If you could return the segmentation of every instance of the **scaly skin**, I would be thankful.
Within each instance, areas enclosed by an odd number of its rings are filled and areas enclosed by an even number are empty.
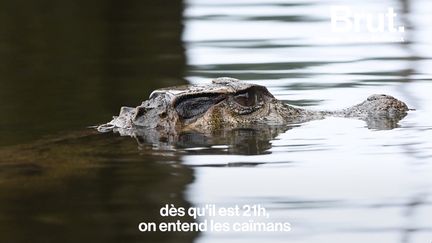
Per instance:
[[[316,111],[308,110],[286,104],[278,100],[263,86],[247,83],[231,78],[217,78],[207,85],[194,85],[161,89],[154,91],[148,100],[144,101],[141,105],[134,108],[128,107],[122,107],[119,115],[109,122],[98,127],[99,131],[103,132],[115,130],[127,135],[134,134],[139,130],[146,130],[149,134],[157,132],[159,136],[169,137],[184,131],[191,131],[203,133],[211,133],[223,129],[228,129],[266,125],[280,125],[301,123],[318,119],[322,119],[327,116],[354,118],[365,120],[370,128],[389,129],[396,127],[399,120],[406,116],[408,109],[406,104],[388,95],[371,95],[364,102],[342,110],[334,111]]]

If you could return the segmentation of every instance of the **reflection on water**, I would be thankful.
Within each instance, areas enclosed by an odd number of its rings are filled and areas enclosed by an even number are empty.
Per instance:
[[[430,216],[432,212],[431,180],[432,134],[431,104],[432,76],[431,2],[426,0],[398,1],[362,1],[360,5],[375,9],[391,6],[404,16],[400,19],[407,28],[405,43],[378,43],[330,42],[324,38],[328,33],[328,8],[330,4],[358,4],[351,1],[328,2],[271,0],[263,2],[255,1],[188,0],[183,3],[179,1],[77,2],[54,2],[4,1],[0,3],[0,113],[0,208],[1,242],[91,242],[241,242],[430,242],[432,235]],[[295,127],[269,127],[265,129],[236,129],[211,136],[187,132],[172,141],[155,141],[147,133],[136,136],[137,140],[112,134],[98,134],[84,127],[107,121],[123,105],[135,105],[146,99],[153,89],[184,83],[201,83],[217,76],[231,76],[266,86],[278,99],[311,109],[332,110],[359,103],[372,93],[388,93],[406,102],[413,110],[393,130],[367,129],[364,121],[340,118],[329,118],[305,123]],[[288,233],[190,233],[150,234],[137,232],[137,223],[141,221],[161,221],[157,210],[166,203],[184,206],[212,203],[226,205],[260,203],[269,210],[271,221],[289,221],[293,230]]]
[[[93,241],[116,242],[120,241],[139,242],[147,240],[153,242],[190,242],[195,234],[182,234],[178,233],[166,234],[158,233],[142,234],[137,229],[138,222],[147,221],[159,222],[167,220],[159,217],[159,210],[163,202],[169,202],[186,208],[190,204],[183,199],[183,190],[193,179],[192,169],[180,164],[179,156],[174,154],[159,155],[138,150],[134,141],[110,135],[100,135],[93,131],[83,131],[57,138],[52,138],[27,145],[14,146],[1,149],[0,153],[3,159],[0,169],[0,202],[2,233],[1,238],[3,242],[88,242]],[[187,222],[193,219],[182,218]]]
[[[118,111],[119,105],[134,104],[139,102],[157,88],[184,83],[182,78],[185,60],[182,44],[180,40],[182,31],[181,17],[183,4],[179,1],[167,5],[165,1],[129,1],[120,3],[116,1],[86,1],[62,2],[47,0],[42,3],[30,1],[1,1],[0,6],[0,60],[2,64],[0,68],[0,114],[7,114],[8,118],[0,121],[0,144],[13,144],[36,138],[57,131],[74,130],[93,125]]]
[[[183,6],[181,1],[56,1],[46,0],[36,1],[0,1],[0,114],[0,193],[0,242],[190,242],[197,234],[141,234],[136,227],[140,221],[162,221],[157,211],[162,204],[167,202],[185,206],[189,205],[182,195],[185,188],[193,179],[193,170],[180,164],[179,155],[158,155],[138,150],[135,141],[108,135],[88,134],[91,130],[80,133],[85,127],[99,123],[118,111],[119,105],[131,105],[139,102],[157,88],[185,83],[183,76],[185,57],[181,39]]]
[[[236,128],[220,130],[215,131],[207,134],[193,131],[181,131],[177,134],[172,134],[168,137],[161,135],[158,131],[144,128],[133,130],[117,128],[113,131],[123,136],[129,136],[135,138],[139,146],[147,149],[160,150],[184,150],[189,152],[198,151],[199,154],[236,154],[255,155],[267,153],[271,146],[271,140],[275,139],[280,134],[298,125],[275,126],[265,125],[256,126],[252,127]]]

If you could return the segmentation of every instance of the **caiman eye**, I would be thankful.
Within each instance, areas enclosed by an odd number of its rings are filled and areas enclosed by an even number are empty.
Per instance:
[[[219,94],[207,94],[209,95],[191,96],[193,95],[179,98],[175,103],[175,108],[179,116],[184,119],[189,119],[202,114],[206,112],[209,108],[226,98]]]
[[[235,102],[242,106],[248,107],[252,107],[257,105],[258,104],[260,100],[258,90],[257,90],[254,88],[250,88],[248,89],[235,94],[234,97]]]

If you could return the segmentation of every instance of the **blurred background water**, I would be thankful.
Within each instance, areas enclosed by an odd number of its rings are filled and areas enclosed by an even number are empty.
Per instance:
[[[426,0],[376,1],[220,1],[214,0],[159,1],[91,1],[57,2],[48,0],[33,2],[23,0],[0,2],[0,160],[0,241],[5,242],[100,242],[241,242],[348,242],[430,242],[432,238],[432,141],[431,94],[432,66],[432,2]],[[169,150],[158,150],[146,145],[138,145],[133,139],[112,134],[97,134],[85,127],[107,121],[123,105],[136,106],[156,88],[188,83],[205,83],[218,76],[229,76],[266,86],[276,97],[289,103],[314,109],[338,109],[360,102],[373,93],[392,94],[415,109],[392,130],[368,129],[363,121],[338,118],[331,118],[279,129],[271,135],[254,131],[237,131],[224,138],[204,138],[202,143],[178,144]],[[163,221],[158,210],[165,202],[187,207],[213,203],[226,206],[245,203],[264,205],[270,214],[270,220],[291,222],[292,231],[283,233],[139,233],[136,225],[142,221]],[[334,5],[343,5],[383,13],[392,6],[398,14],[398,24],[405,26],[404,42],[384,42],[358,41],[364,32],[341,36],[331,32],[329,8]]]

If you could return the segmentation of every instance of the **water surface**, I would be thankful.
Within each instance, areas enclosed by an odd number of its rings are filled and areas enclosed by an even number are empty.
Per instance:
[[[16,3],[2,3],[1,18],[0,58],[4,64],[0,70],[0,111],[3,115],[0,124],[0,208],[1,240],[6,242],[89,241],[120,242],[263,242],[430,242],[432,238],[432,151],[431,84],[432,76],[431,2],[425,0],[409,1],[361,1],[361,7],[383,11],[388,5],[404,16],[398,20],[406,26],[405,42],[360,43],[355,41],[335,38],[329,30],[329,6],[333,4],[359,5],[349,1],[221,1],[189,0],[182,3],[139,1],[128,4],[113,2],[80,3],[72,5],[48,2],[43,6],[29,4],[19,8]],[[393,129],[369,129],[362,120],[331,118],[263,131],[240,129],[213,138],[191,133],[176,143],[142,144],[129,137],[121,137],[116,134],[99,134],[85,127],[109,120],[122,105],[138,105],[155,88],[184,83],[205,83],[218,76],[229,76],[266,86],[280,100],[312,109],[338,109],[363,101],[369,94],[386,93],[401,99],[414,109]],[[286,221],[292,224],[292,232],[242,233],[139,233],[136,225],[142,221],[163,221],[157,210],[167,202],[186,207],[213,203],[223,206],[239,204],[261,204],[269,211],[271,221]],[[242,221],[241,217],[217,220]]]

